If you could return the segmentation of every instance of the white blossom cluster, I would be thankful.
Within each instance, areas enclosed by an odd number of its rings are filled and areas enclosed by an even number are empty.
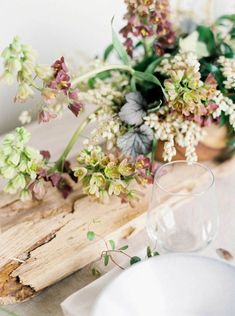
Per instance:
[[[92,130],[90,139],[85,140],[85,144],[90,144],[95,145],[100,143],[101,142],[105,142],[107,149],[107,150],[111,150],[116,144],[117,139],[121,134],[123,129],[123,125],[120,119],[116,116],[113,117],[109,116],[104,120],[100,121],[98,127]]]
[[[179,70],[186,71],[191,73],[193,72],[200,80],[200,74],[199,70],[200,68],[200,64],[197,58],[196,54],[195,54],[191,52],[183,52],[176,55],[172,58],[170,58],[170,55],[165,55],[166,58],[163,59],[161,63],[157,68],[156,71],[157,71],[164,75],[168,75],[171,76],[173,71],[174,72],[179,71]]]
[[[213,117],[216,118],[220,117],[222,112],[229,116],[229,121],[230,123],[233,127],[235,130],[235,103],[229,98],[224,96],[221,92],[217,90],[214,97],[212,101],[216,104],[218,105],[218,107],[213,113]]]
[[[195,150],[195,148],[204,135],[204,131],[199,125],[192,121],[187,120],[180,114],[176,112],[169,112],[169,108],[167,106],[163,106],[157,113],[152,113],[144,118],[145,124],[151,127],[154,131],[156,139],[164,141],[164,148],[163,157],[164,161],[171,161],[176,154],[176,150],[175,145],[177,144],[187,150],[185,154],[187,161],[192,162],[197,161],[197,156]]]
[[[112,72],[110,77],[103,80],[99,79],[96,79],[93,89],[89,89],[85,91],[80,91],[79,97],[82,102],[92,104],[98,107],[101,107],[107,109],[111,108],[114,106],[119,106],[123,103],[126,93],[128,93],[130,89],[129,86],[129,80],[128,76],[119,72]]]
[[[228,89],[235,89],[235,59],[229,58],[223,57],[225,56],[220,56],[218,60],[218,62],[221,66],[222,74],[227,79],[223,82],[227,90]]]

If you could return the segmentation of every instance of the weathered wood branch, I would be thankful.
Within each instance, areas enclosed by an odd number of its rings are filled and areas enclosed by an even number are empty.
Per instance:
[[[84,196],[78,187],[65,201],[54,188],[49,188],[45,202],[33,202],[23,203],[14,196],[0,194],[0,225],[1,229],[0,240],[0,304],[7,304],[22,301],[30,298],[42,290],[97,259],[105,248],[104,241],[100,238],[96,238],[92,241],[87,240],[87,231],[92,230],[107,240],[112,239],[118,241],[136,233],[145,227],[145,216],[148,205],[150,187],[144,191],[144,195],[133,209],[127,204],[121,204],[119,199],[113,198],[108,205],[99,204]],[[235,158],[219,166],[214,166],[214,171],[217,176],[225,176],[235,168]],[[163,202],[174,205],[176,201],[172,198]]]

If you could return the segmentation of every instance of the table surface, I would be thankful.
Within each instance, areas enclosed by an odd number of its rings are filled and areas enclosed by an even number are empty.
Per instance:
[[[17,304],[7,306],[8,310],[12,311],[18,316],[59,316],[63,315],[62,311],[59,304],[67,297],[93,281],[95,278],[91,273],[91,266],[86,267],[47,289],[42,292],[29,301]],[[235,182],[235,166],[228,177],[219,177],[216,182],[220,211],[220,229],[216,241],[209,247],[201,253],[212,257],[219,258],[216,252],[216,248],[222,248],[227,250],[235,256],[235,196],[234,192]],[[65,113],[62,119],[55,120],[45,125],[39,125],[35,122],[29,126],[32,136],[31,144],[39,149],[50,150],[53,158],[57,158],[70,138],[72,134],[83,119],[83,116],[78,119],[69,113]],[[128,241],[130,252],[132,255],[139,249],[148,243],[145,230]],[[80,139],[71,154],[72,155],[79,151],[82,145],[82,139]],[[99,264],[99,269],[103,272],[112,269],[112,265],[105,269]],[[235,260],[233,259],[229,262],[235,265]],[[0,315],[6,315],[5,313],[0,311]],[[89,136],[89,130],[84,134]]]

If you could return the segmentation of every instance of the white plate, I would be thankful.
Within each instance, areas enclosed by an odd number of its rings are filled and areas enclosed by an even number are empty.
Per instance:
[[[96,303],[93,309],[92,316],[199,316],[235,316],[235,268],[227,264],[220,261],[195,255],[175,254],[167,254],[139,263],[122,273],[112,282],[107,286],[98,298]]]

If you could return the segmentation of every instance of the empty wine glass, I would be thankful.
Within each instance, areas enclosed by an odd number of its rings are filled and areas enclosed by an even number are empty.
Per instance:
[[[185,161],[175,161],[163,165],[156,171],[153,187],[151,200],[147,218],[147,229],[150,239],[161,248],[167,251],[176,252],[198,251],[206,247],[215,237],[218,230],[219,221],[218,208],[215,190],[214,176],[209,167],[196,162],[190,164]]]

